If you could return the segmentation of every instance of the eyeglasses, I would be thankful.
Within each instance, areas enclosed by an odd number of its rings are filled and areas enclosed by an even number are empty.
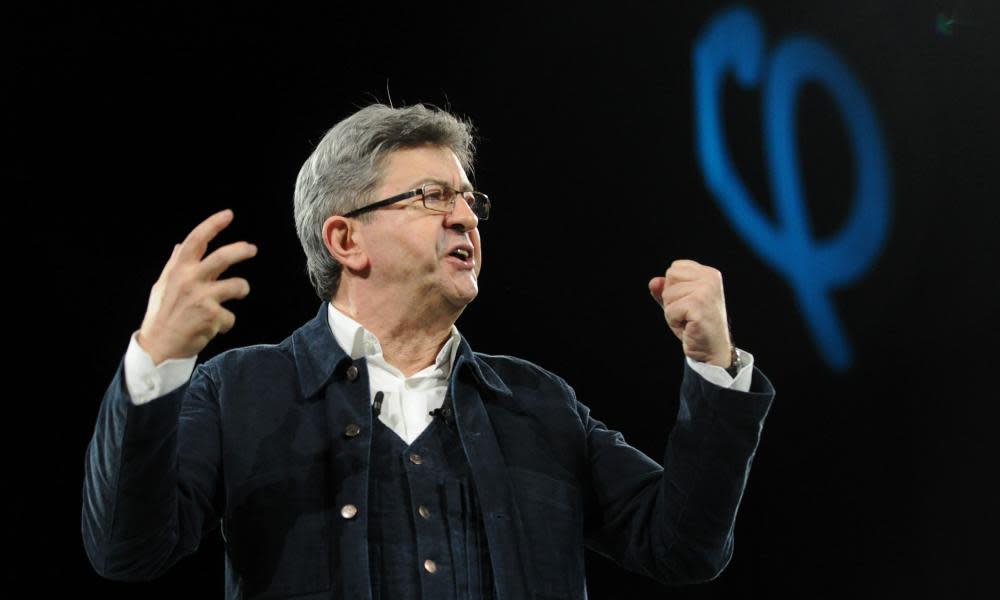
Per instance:
[[[425,208],[436,212],[451,213],[454,209],[459,193],[463,197],[479,221],[486,221],[490,215],[491,201],[486,194],[475,191],[460,192],[449,187],[438,184],[430,184],[405,192],[365,206],[347,213],[342,216],[351,217],[373,210],[410,198],[420,196]]]

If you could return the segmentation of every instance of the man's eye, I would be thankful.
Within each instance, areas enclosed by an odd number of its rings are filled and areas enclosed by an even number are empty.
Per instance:
[[[443,201],[444,196],[443,191],[439,190],[430,190],[425,195],[426,200],[431,202],[438,203]]]

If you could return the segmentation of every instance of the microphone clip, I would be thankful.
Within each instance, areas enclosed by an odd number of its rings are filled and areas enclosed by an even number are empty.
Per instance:
[[[445,400],[442,406],[429,412],[431,416],[442,418],[446,424],[450,425],[454,423],[454,416],[450,398],[450,396],[446,396]]]

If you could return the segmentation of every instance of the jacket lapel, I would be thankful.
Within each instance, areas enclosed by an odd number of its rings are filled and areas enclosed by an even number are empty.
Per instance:
[[[513,489],[497,439],[481,395],[481,390],[496,394],[511,395],[511,391],[488,366],[477,361],[463,336],[452,372],[449,391],[453,399],[459,435],[474,478],[487,537],[498,597],[502,599],[529,598],[534,587],[529,579],[530,573],[523,550],[528,547],[519,510],[514,500]]]

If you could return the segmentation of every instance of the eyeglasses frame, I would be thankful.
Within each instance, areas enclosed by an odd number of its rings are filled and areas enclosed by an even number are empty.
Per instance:
[[[489,197],[484,193],[476,191],[463,192],[449,187],[438,184],[429,184],[367,205],[344,214],[343,216],[348,218],[355,217],[360,214],[373,210],[407,199],[417,196],[421,196],[421,202],[426,209],[443,214],[451,214],[457,202],[457,194],[471,193],[476,196],[481,196],[488,205],[490,202]],[[445,211],[427,206],[425,200],[424,188],[433,185],[454,191],[451,210]],[[481,217],[477,214],[478,221],[487,221],[488,217]]]

